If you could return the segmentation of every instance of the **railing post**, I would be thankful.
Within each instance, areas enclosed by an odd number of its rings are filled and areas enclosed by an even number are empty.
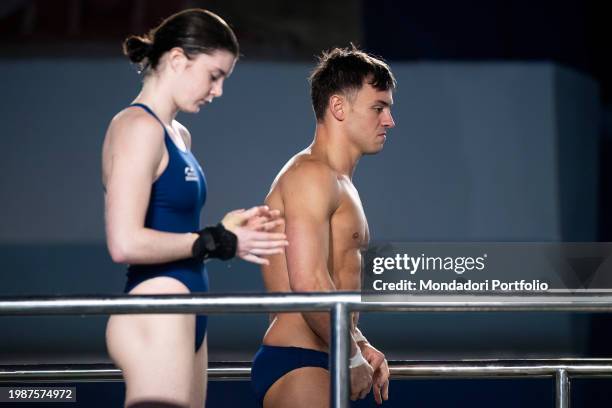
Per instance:
[[[350,384],[350,374],[348,366],[349,354],[349,311],[345,303],[336,303],[331,310],[331,336],[330,365],[331,397],[330,406],[333,408],[349,408]]]
[[[556,382],[556,408],[570,408],[570,384],[568,375],[566,369],[558,369],[555,376]]]

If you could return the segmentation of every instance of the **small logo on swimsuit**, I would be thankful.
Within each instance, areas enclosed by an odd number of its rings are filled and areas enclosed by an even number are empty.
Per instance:
[[[184,168],[185,176],[185,181],[198,181],[198,177],[195,169],[189,166],[188,166]]]

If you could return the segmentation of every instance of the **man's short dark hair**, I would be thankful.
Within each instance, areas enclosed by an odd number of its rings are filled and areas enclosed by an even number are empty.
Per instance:
[[[352,94],[361,89],[365,80],[376,89],[383,91],[396,88],[396,81],[388,65],[382,60],[366,53],[353,46],[349,48],[336,48],[323,52],[319,58],[319,62],[309,77],[311,88],[311,96],[313,108],[317,121],[322,121],[325,115],[329,99],[334,94],[343,94],[350,98]]]

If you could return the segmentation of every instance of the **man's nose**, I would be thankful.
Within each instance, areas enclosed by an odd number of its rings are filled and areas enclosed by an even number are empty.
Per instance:
[[[389,112],[388,114],[384,116],[382,125],[386,128],[391,128],[395,127],[395,123],[391,113]]]

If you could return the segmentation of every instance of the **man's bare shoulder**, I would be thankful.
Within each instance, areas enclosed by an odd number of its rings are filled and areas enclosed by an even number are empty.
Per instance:
[[[272,188],[273,191],[281,196],[283,205],[300,203],[304,205],[319,203],[325,207],[336,208],[340,190],[337,172],[324,162],[309,154],[305,154],[301,153],[293,157],[283,168],[277,177]]]
[[[322,189],[332,188],[337,185],[338,175],[328,164],[319,159],[308,154],[298,154],[291,159],[285,166],[279,175],[278,179],[279,187],[284,190],[288,189],[292,190],[298,186],[302,188],[310,186],[317,186]]]

